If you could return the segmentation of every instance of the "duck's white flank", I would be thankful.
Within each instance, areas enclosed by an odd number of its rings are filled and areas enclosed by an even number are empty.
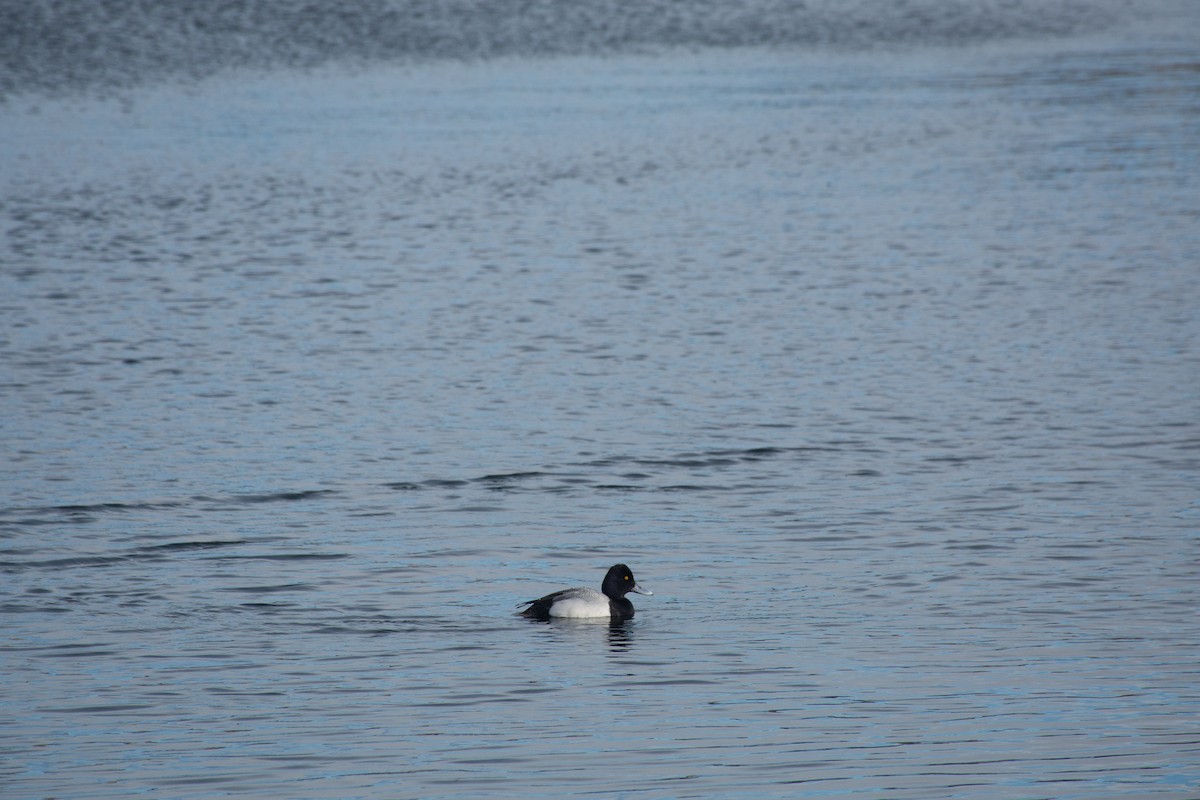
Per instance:
[[[570,618],[579,618],[610,617],[611,613],[610,599],[601,592],[588,588],[581,588],[567,591],[551,605],[548,614],[553,617]]]

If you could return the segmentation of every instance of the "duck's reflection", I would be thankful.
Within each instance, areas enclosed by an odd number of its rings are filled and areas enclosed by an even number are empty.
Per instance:
[[[614,620],[609,623],[608,636],[608,641],[610,649],[617,652],[627,651],[631,647],[633,636],[633,625],[630,621],[624,620]]]
[[[633,642],[636,624],[630,620],[592,620],[561,618],[550,618],[544,619],[528,618],[532,624],[546,626],[570,636],[594,635],[587,632],[599,633],[601,629],[606,628],[605,634],[609,648],[615,652],[624,652],[629,650]]]

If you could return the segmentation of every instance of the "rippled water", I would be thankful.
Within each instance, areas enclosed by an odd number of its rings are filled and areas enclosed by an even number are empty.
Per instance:
[[[598,797],[1193,798],[1200,783],[1200,491],[1200,268],[1200,64],[1194,15],[1095,35],[882,52],[739,50],[373,65],[141,85],[111,97],[21,95],[0,109],[7,154],[0,170],[0,396],[2,400],[0,793],[5,797]],[[515,604],[563,586],[593,585],[619,560],[655,591],[627,624],[528,621]]]

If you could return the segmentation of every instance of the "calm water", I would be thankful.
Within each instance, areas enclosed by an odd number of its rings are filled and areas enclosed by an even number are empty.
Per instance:
[[[0,447],[1,797],[566,798],[1195,798],[1200,792],[1200,27],[1188,9],[1108,23],[1105,4],[1013,5],[1004,37],[985,13],[915,44],[911,18],[875,19],[877,48],[850,41],[862,22],[818,4],[827,36],[760,38],[758,46],[649,53],[573,41],[567,20],[557,48],[488,46],[500,54],[397,62],[387,51],[356,61],[281,57],[269,70],[225,75],[203,58],[153,81],[135,59],[94,77],[34,70],[0,108]],[[628,624],[536,623],[514,615],[516,603],[568,585],[594,585],[619,560],[653,590]]]

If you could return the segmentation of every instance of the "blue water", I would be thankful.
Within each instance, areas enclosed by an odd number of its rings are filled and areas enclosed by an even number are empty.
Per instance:
[[[407,798],[1194,798],[1200,790],[1200,315],[1200,47],[1200,21],[1187,5],[929,3],[761,6],[721,23],[701,1],[612,15],[607,27],[546,3],[515,17],[462,4],[369,4],[340,18],[357,39],[301,3],[223,4],[224,35],[197,28],[197,9],[60,3],[10,7],[0,126],[0,480],[0,797]],[[516,604],[565,586],[595,586],[618,560],[655,592],[626,624],[524,620]],[[29,25],[37,8],[68,43],[87,29],[92,70]]]

